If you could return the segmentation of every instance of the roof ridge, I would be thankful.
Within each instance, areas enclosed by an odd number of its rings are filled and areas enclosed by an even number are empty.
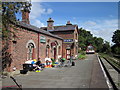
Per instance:
[[[77,26],[77,24],[74,24],[70,25],[66,25],[54,26],[52,27],[57,27],[68,26]],[[47,26],[43,27],[39,27],[42,28],[46,28]]]

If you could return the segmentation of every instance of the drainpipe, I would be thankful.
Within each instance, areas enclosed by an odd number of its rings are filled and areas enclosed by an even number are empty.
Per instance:
[[[62,59],[63,57],[63,39],[62,41]]]
[[[39,32],[38,34],[38,59],[39,57],[39,41],[40,43]]]

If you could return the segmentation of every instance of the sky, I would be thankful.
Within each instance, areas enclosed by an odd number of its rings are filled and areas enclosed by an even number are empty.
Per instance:
[[[54,21],[54,25],[65,25],[67,21],[69,21],[73,24],[77,24],[80,29],[81,27],[87,30],[87,31],[91,31],[92,35],[97,37],[101,37],[106,40],[110,42],[112,45],[112,37],[113,33],[117,28],[118,30],[118,2],[32,2],[32,7],[30,15],[30,22],[31,24],[36,26],[39,27],[47,26],[47,19],[51,17]]]

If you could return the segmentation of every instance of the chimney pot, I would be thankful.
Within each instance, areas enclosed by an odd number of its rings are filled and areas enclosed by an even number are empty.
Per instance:
[[[53,22],[55,21],[51,19],[53,18],[49,18],[47,22]]]
[[[70,24],[70,21],[67,21],[67,24]]]
[[[72,25],[70,21],[69,22],[68,20],[66,25]]]

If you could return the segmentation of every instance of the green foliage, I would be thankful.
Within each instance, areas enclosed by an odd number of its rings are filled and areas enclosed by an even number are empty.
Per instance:
[[[80,28],[79,30],[80,34],[79,32],[78,43],[79,41],[78,46],[81,47],[82,50],[86,50],[86,48],[89,44],[93,43],[93,39],[92,41],[93,37],[92,39],[93,35],[89,32],[91,31],[87,31],[84,29]]]
[[[111,48],[109,42],[105,41],[105,43],[103,45],[102,52],[105,53],[111,53]]]
[[[85,59],[86,57],[86,52],[81,50],[78,50],[79,54],[78,55],[78,59]]]
[[[79,53],[82,55],[86,55],[86,52],[81,50],[78,50],[78,54]]]
[[[111,47],[112,53],[120,55],[120,46],[116,44],[115,44]]]
[[[116,30],[114,33],[112,38],[112,42],[116,43],[111,47],[113,53],[116,54],[120,55],[120,30]]]
[[[3,70],[7,67],[10,67],[11,61],[12,63],[11,54],[8,52],[7,52],[9,45],[7,41],[5,46],[4,44],[4,47],[2,49],[2,57],[1,56],[0,59],[2,58],[2,70]]]
[[[120,30],[116,30],[113,35],[112,39],[112,43],[113,42],[116,44],[120,44]]]
[[[4,2],[0,3],[0,8],[1,10],[0,15],[0,19],[3,19],[1,20],[0,21],[0,27],[2,27],[2,29],[0,29],[0,34],[3,34],[1,35],[0,36],[2,36],[3,41],[4,45],[2,45],[3,47],[1,51],[2,53],[2,57],[0,57],[0,58],[2,61],[2,69],[3,71],[6,67],[10,67],[12,61],[11,56],[12,55],[8,52],[9,42],[12,36],[16,36],[13,31],[10,30],[10,28],[15,28],[11,26],[14,26],[10,24],[12,23],[11,22],[17,23],[16,16],[17,13],[21,12],[21,10],[30,10],[31,4],[32,3],[26,2]]]
[[[86,58],[86,54],[84,53],[82,54],[81,52],[78,56],[78,59],[85,59]]]
[[[120,56],[120,47],[118,46],[115,48],[116,54],[119,54]]]
[[[103,47],[104,41],[103,43],[103,39],[99,37],[100,38],[94,38],[94,42],[93,46],[96,46],[96,52],[101,52]]]
[[[81,28],[79,30],[80,33],[79,33],[79,37],[78,37],[78,45],[83,51],[85,51],[88,45],[92,44],[93,47],[93,46],[96,52],[103,52],[103,46],[105,44],[106,45],[106,42],[104,43],[104,39],[103,39],[99,37],[98,39],[97,37],[93,37],[93,36],[90,31],[86,31],[86,30]],[[105,49],[109,49],[105,51],[108,52],[110,51],[110,47],[107,42],[107,46],[109,47]],[[104,48],[105,48],[105,47]]]
[[[10,33],[9,35],[10,30],[8,29],[12,26],[10,26],[11,22],[16,22],[17,21],[16,18],[16,14],[21,12],[21,10],[30,10],[31,4],[32,3],[26,2],[2,2],[2,12],[0,13],[2,17],[2,23],[1,21],[2,25],[2,30],[3,36],[2,34],[2,39],[8,39],[6,40],[10,39]]]
[[[104,57],[108,59],[109,61],[110,62],[116,66],[116,67],[120,68],[120,62],[119,61],[120,59],[119,59],[115,57],[111,54],[99,53],[100,57],[104,58],[102,57]]]
[[[114,33],[112,38],[112,42],[116,43],[111,47],[113,53],[116,54],[120,55],[120,30],[116,30]]]
[[[78,59],[85,59],[87,57],[85,55],[81,55],[81,53],[78,57]]]

